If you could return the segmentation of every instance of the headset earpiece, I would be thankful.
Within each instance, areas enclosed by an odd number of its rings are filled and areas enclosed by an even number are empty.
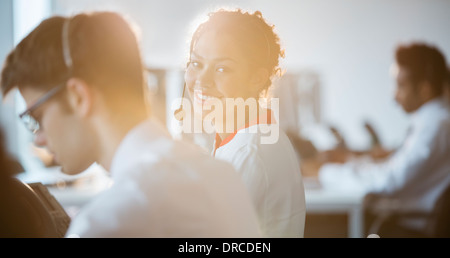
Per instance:
[[[186,87],[186,83],[184,83],[182,95],[181,103],[179,108],[178,109],[174,111],[174,115],[175,119],[181,122],[182,121],[183,121],[185,114],[185,112],[183,108],[183,103],[185,92]]]

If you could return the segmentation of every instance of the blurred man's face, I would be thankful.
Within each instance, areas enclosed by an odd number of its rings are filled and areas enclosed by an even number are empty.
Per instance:
[[[410,78],[410,74],[408,70],[400,66],[396,66],[396,70],[394,75],[396,80],[396,85],[395,98],[396,102],[402,106],[403,110],[407,113],[411,113],[415,111],[422,105],[421,98],[419,92],[419,87],[412,82]]]
[[[82,124],[73,113],[63,109],[61,103],[56,100],[56,96],[43,104],[31,114],[35,120],[39,122],[41,128],[35,133],[34,143],[36,146],[45,147],[54,158],[55,162],[62,166],[62,171],[67,174],[76,174],[80,173],[90,166],[94,162],[92,152],[96,148],[92,146],[96,143],[84,128]],[[31,87],[26,87],[20,91],[28,107],[32,105],[46,93]]]

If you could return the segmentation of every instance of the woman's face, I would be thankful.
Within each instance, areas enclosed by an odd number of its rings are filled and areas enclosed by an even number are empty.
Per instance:
[[[224,33],[208,31],[202,34],[199,38],[194,46],[191,54],[190,61],[185,74],[185,80],[191,100],[194,102],[194,108],[200,108],[204,117],[211,108],[204,108],[210,105],[212,99],[217,98],[224,104],[226,98],[242,98],[245,100],[249,98],[254,98],[258,99],[259,91],[255,85],[255,75],[250,68],[250,64],[239,45],[231,36]]]

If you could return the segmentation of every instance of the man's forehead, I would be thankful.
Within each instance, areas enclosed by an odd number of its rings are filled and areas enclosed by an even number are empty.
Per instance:
[[[393,63],[393,65],[392,63],[389,69],[389,73],[393,78],[394,76],[394,78],[398,76],[399,71],[399,67],[397,63]]]
[[[43,90],[35,88],[36,87],[18,87],[17,90],[18,95],[26,102],[29,104],[33,104],[37,99],[45,93]]]
[[[397,64],[392,64],[390,68],[390,73],[393,78],[400,79],[406,79],[410,78],[410,72],[407,68]]]

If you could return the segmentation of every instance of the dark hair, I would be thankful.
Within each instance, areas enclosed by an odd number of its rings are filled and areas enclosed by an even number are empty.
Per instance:
[[[284,50],[281,49],[279,36],[274,31],[274,26],[267,23],[259,10],[251,14],[238,9],[232,11],[223,9],[220,9],[209,14],[208,20],[200,25],[194,33],[191,41],[190,50],[190,55],[196,42],[203,33],[208,30],[219,31],[231,35],[238,40],[247,56],[247,58],[253,66],[257,68],[261,67],[266,68],[269,72],[271,77],[275,75],[281,75],[281,70],[279,67],[279,57],[284,58]],[[271,84],[269,80],[265,89],[267,90]]]
[[[432,86],[437,95],[441,95],[443,91],[445,82],[446,82],[448,75],[445,58],[441,52],[434,46],[423,43],[414,43],[407,45],[400,45],[396,50],[395,57],[398,65],[407,69],[410,74],[410,78],[414,84],[424,81],[428,81]]]
[[[447,74],[447,86],[450,90],[450,69],[449,67]]]
[[[2,91],[4,95],[15,87],[34,87],[44,90],[48,90],[66,81],[71,77],[76,77],[84,80],[89,84],[101,88],[103,93],[112,96],[127,94],[136,94],[143,96],[144,72],[140,52],[135,35],[126,21],[118,14],[110,12],[95,12],[90,14],[80,14],[70,18],[55,16],[42,21],[28,36],[24,38],[8,56],[5,62],[1,78]],[[68,48],[73,64],[71,70],[65,63],[63,52],[63,25],[68,21]]]

